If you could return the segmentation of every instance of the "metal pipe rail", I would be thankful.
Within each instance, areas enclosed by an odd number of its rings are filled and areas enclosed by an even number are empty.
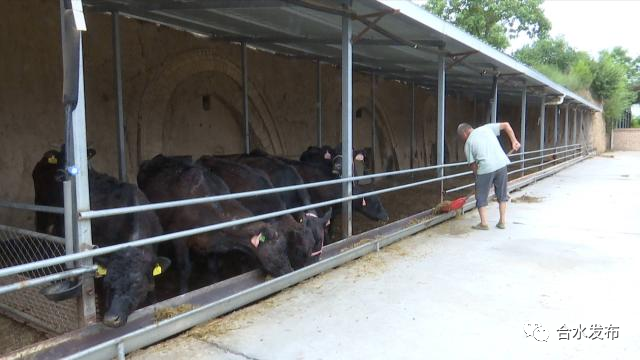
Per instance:
[[[199,324],[230,312],[304,280],[364,255],[378,250],[400,239],[446,220],[453,215],[444,214],[408,227],[392,233],[380,239],[366,243],[354,248],[341,251],[336,255],[286,275],[244,289],[230,296],[224,297],[168,319],[153,322],[121,335],[101,341],[94,345],[83,348],[71,354],[63,353],[69,359],[85,359],[112,358],[116,356],[123,357],[127,352],[131,352],[162,340]],[[544,170],[538,175],[510,185],[510,189],[519,188],[539,179],[550,175],[583,160],[579,158]],[[471,209],[473,205],[473,201],[466,203],[465,208]]]
[[[67,255],[55,257],[26,264],[0,269],[0,277],[10,276],[24,272],[55,265],[94,257],[107,254],[129,248],[149,245],[208,232],[271,218],[320,207],[328,206],[338,204],[345,201],[349,201],[371,196],[436,182],[439,181],[468,175],[473,173],[470,171],[439,177],[396,186],[392,187],[349,196],[312,204],[265,214],[205,226],[192,229],[175,232],[115,245],[89,250]],[[131,208],[120,208],[126,210]]]
[[[245,218],[172,233],[125,243],[42,260],[36,262],[0,269],[0,277],[8,276],[37,269],[68,262],[95,257],[128,248],[148,245],[217,230],[307,210],[336,204],[369,196],[376,195],[454,178],[471,175],[473,171],[467,171],[461,173],[453,174],[410,183],[313,204]],[[439,165],[374,174],[292,186],[208,197],[129,207],[81,212],[80,217],[87,219],[111,216],[141,211],[148,211],[163,208],[191,205],[267,194],[299,189],[323,186],[351,181],[386,176],[392,176],[451,167],[455,167],[468,164],[463,162]],[[79,275],[68,271],[64,273],[59,273],[57,279]],[[21,288],[8,286],[0,287],[0,293],[16,290]],[[472,186],[472,184],[458,188],[448,190],[447,193]],[[536,160],[534,158],[529,158],[524,161]],[[563,148],[568,146],[558,147]]]
[[[9,226],[0,224],[0,231],[8,231],[20,234],[21,235],[32,237],[37,237],[37,238],[53,242],[61,245],[65,245],[65,239],[61,237],[36,232],[24,229]]]
[[[539,167],[553,163],[570,157],[575,158],[578,154],[573,153],[569,155],[546,162],[547,163],[538,164],[510,171],[506,174],[510,175],[517,172],[521,172],[532,168]],[[475,182],[469,184],[456,187],[445,191],[446,194],[459,191],[473,186],[475,185]],[[550,155],[543,155],[538,157],[530,158],[513,162],[506,166],[508,166],[523,162],[539,159]],[[554,153],[555,154],[559,154],[569,152],[574,152],[581,149],[579,147],[575,149],[572,149]]]
[[[267,189],[204,197],[192,199],[177,200],[151,204],[100,210],[96,210],[82,211],[79,213],[80,219],[91,219],[110,216],[120,215],[137,212],[155,210],[214,202],[238,199],[247,197],[258,196],[289,191],[339,184],[349,182],[390,176],[394,176],[426,171],[458,166],[467,165],[466,161],[465,162],[436,165],[413,169],[409,169],[344,178],[289,186],[277,187],[271,189]],[[318,205],[307,209],[324,206],[325,205]]]
[[[521,153],[519,152],[507,155],[509,157],[513,157],[520,156],[528,154],[543,152],[548,151],[570,147],[578,147],[582,145],[580,144],[569,144],[571,145],[558,146],[558,147],[542,149],[534,150],[529,151]]]
[[[38,212],[42,212],[58,214],[64,214],[64,209],[61,207],[56,207],[40,205],[28,204],[29,203],[12,202],[0,200],[0,207],[6,208],[10,208],[24,210],[28,210]]]
[[[580,154],[571,154],[563,157],[554,159],[543,164],[539,164],[533,165],[526,167],[523,169],[518,169],[508,172],[508,175],[513,174],[511,173],[519,172],[533,168],[540,167],[546,165],[565,159],[570,158],[574,158]]]
[[[95,265],[90,267],[83,267],[75,269],[65,271],[32,279],[22,281],[8,285],[0,286],[0,295],[30,287],[41,285],[50,282],[64,279],[81,275],[93,272],[94,274],[99,266]]]
[[[573,152],[581,149],[578,147],[574,149],[570,149],[562,151],[555,152],[550,154],[546,154],[535,157],[527,158],[523,160],[520,160],[514,161],[507,165],[508,166],[517,164],[534,160],[537,160],[542,159],[551,155],[561,154],[569,152]],[[538,166],[544,165],[542,164],[538,164]],[[522,171],[522,168],[518,170]]]

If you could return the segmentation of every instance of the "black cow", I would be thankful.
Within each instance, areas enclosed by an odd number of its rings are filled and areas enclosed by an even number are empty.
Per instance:
[[[146,299],[155,300],[154,294],[155,282],[152,274],[158,264],[165,271],[171,261],[156,256],[155,249],[151,246],[125,249],[108,255],[95,258],[94,261],[108,270],[98,290],[103,294],[105,308],[103,320],[104,324],[111,327],[119,327],[126,323],[128,315],[144,303]],[[100,218],[92,220],[92,243],[101,247],[119,244],[163,234],[157,215],[152,212],[144,212]],[[147,197],[134,185],[121,182],[112,177],[89,169],[90,204],[92,209],[103,209],[148,204]],[[45,153],[32,172],[37,204],[56,206],[62,206],[62,187],[56,176],[64,167],[64,152],[50,150]],[[49,234],[64,235],[57,218],[41,218],[37,222],[38,230],[47,229]],[[43,202],[43,194],[49,194]]]
[[[250,155],[235,155],[228,157],[257,170],[260,170],[267,174],[275,187],[282,187],[287,186],[300,185],[305,183],[303,179],[293,166],[287,164],[283,161],[271,156],[264,152],[255,149]],[[314,233],[314,239],[322,239],[322,244],[328,235],[328,225],[332,215],[331,210],[319,214],[316,208],[301,213],[293,214],[300,221],[306,221]],[[307,189],[299,189],[280,193],[287,209],[310,205],[312,204],[311,197]]]
[[[321,253],[324,242],[325,230],[331,215],[327,214],[318,222],[316,217],[306,216],[298,222],[290,214],[266,221],[274,224],[287,238],[289,259],[294,269],[298,269],[316,260]],[[210,156],[202,156],[197,163],[212,171],[216,175],[223,179],[232,192],[242,192],[274,188],[268,176],[262,171],[231,160]],[[241,198],[237,200],[256,215],[285,210],[286,206],[278,193]]]
[[[387,221],[389,217],[378,196],[374,195],[351,201],[353,210],[361,213],[371,220],[382,221]],[[293,166],[304,180],[308,183],[332,180],[338,178],[331,173],[327,172],[324,166],[315,164],[289,160],[288,163]],[[342,196],[342,184],[333,184],[309,189],[309,193],[314,203],[336,199]],[[356,195],[366,192],[359,185],[355,184],[352,187],[352,193]]]
[[[333,173],[336,176],[341,176],[342,162],[342,147],[340,143],[336,148],[327,145],[321,146],[323,147],[310,146],[301,154],[300,159],[301,162],[317,164],[324,167],[325,171]],[[353,153],[354,175],[364,175],[364,166],[367,158],[365,150],[358,150],[354,149]],[[363,166],[358,166],[360,164]]]
[[[274,276],[279,276],[293,271],[287,255],[287,245],[285,237],[270,224],[263,222],[252,223],[194,235],[174,243],[176,247],[176,261],[180,276],[180,292],[186,292],[191,270],[189,251],[193,251],[201,255],[222,254],[234,251],[239,251],[256,258],[267,272]],[[196,198],[217,195],[228,194],[229,190],[224,181],[199,165],[191,165],[183,161],[157,154],[152,160],[144,161],[141,165],[138,177],[138,184],[152,202],[161,202],[182,199]],[[174,232],[252,216],[251,212],[234,199],[220,202],[202,204],[157,210],[160,220],[166,232]],[[209,268],[215,271],[215,265]]]
[[[239,156],[238,160],[253,167],[259,165],[263,170],[283,163],[294,169],[296,174],[306,183],[332,180],[338,178],[327,167],[321,164],[317,164],[286,159],[269,155],[263,152],[253,152],[248,156]],[[373,220],[387,221],[389,217],[378,196],[375,195],[352,201],[352,208],[356,211],[361,213]],[[313,203],[336,199],[342,196],[341,184],[328,185],[310,188],[307,190]],[[354,183],[352,192],[356,195],[365,192],[360,186]],[[338,211],[333,211],[334,216]],[[269,171],[265,170],[269,175]]]

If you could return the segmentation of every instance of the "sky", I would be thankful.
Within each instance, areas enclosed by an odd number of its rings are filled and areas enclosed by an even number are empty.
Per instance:
[[[552,26],[550,34],[554,37],[563,36],[568,43],[577,50],[586,51],[594,57],[602,50],[620,46],[628,50],[629,54],[634,57],[640,56],[640,0],[545,0],[542,6],[546,17],[550,20]],[[510,54],[532,41],[524,35],[516,39],[511,40],[511,46],[505,51]],[[634,115],[640,115],[640,106],[636,105],[632,109]],[[423,4],[427,0],[415,0],[416,3]]]
[[[640,0],[546,0],[542,6],[546,16],[552,23],[551,36],[563,36],[572,47],[590,53],[593,57],[597,56],[600,50],[609,49],[615,46],[626,48],[633,57],[640,56],[640,48],[638,20],[640,13]],[[519,48],[530,41],[527,37],[512,40],[512,45],[506,52],[510,52]]]

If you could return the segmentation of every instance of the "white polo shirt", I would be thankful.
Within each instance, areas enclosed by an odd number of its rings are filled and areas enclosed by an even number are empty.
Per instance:
[[[464,147],[466,157],[469,164],[476,162],[478,166],[477,174],[480,175],[493,172],[509,164],[510,161],[501,146],[497,138],[500,133],[500,124],[494,123],[481,126],[473,130],[468,137]]]

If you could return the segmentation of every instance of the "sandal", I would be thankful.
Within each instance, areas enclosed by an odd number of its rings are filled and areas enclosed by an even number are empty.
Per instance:
[[[473,226],[472,225],[472,229],[479,230],[489,230],[489,226],[488,225],[478,224]]]

